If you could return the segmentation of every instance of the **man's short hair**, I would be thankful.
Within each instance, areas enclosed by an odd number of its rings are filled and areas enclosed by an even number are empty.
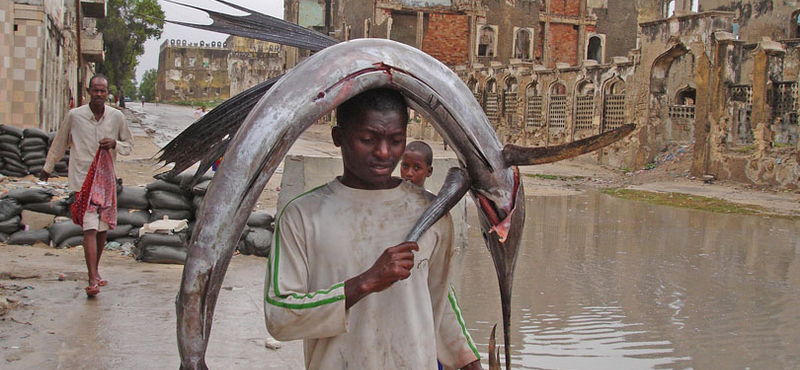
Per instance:
[[[379,112],[387,112],[394,111],[401,114],[403,118],[403,122],[407,125],[409,116],[407,105],[402,93],[396,90],[388,88],[380,88],[365,91],[349,99],[337,107],[336,114],[337,125],[343,128],[359,117],[362,111],[367,109]]]
[[[424,158],[427,165],[430,166],[432,165],[433,155],[431,147],[427,143],[420,141],[414,141],[406,145],[405,152],[415,152],[421,154]]]
[[[101,79],[105,80],[107,85],[109,84],[109,80],[105,75],[101,74],[94,74],[90,79],[88,84],[91,88],[92,82],[96,79]]]

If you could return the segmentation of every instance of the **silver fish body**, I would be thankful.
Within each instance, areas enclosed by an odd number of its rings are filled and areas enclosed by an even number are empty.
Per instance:
[[[214,309],[223,278],[249,213],[272,174],[300,134],[319,118],[350,98],[366,90],[383,87],[391,87],[402,91],[413,108],[430,118],[438,130],[451,144],[460,161],[470,174],[472,191],[509,210],[513,207],[514,171],[505,164],[500,144],[483,112],[466,86],[451,70],[431,57],[414,48],[388,40],[361,39],[335,45],[321,51],[294,68],[271,88],[251,112],[231,142],[222,163],[208,189],[189,249],[177,302],[179,350],[183,369],[206,369],[204,358],[210,332]]]

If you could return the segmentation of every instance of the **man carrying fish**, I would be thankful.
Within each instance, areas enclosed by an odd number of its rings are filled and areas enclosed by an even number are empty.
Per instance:
[[[402,93],[389,89],[376,89],[359,94],[337,108],[337,126],[332,129],[333,143],[342,150],[344,169],[340,177],[293,200],[282,210],[276,225],[276,239],[271,252],[265,296],[265,314],[269,332],[278,340],[303,339],[306,369],[436,369],[438,360],[445,369],[481,369],[478,353],[466,329],[450,282],[452,250],[452,222],[448,215],[435,224],[416,242],[402,242],[433,197],[421,188],[391,176],[405,149],[408,112]]]

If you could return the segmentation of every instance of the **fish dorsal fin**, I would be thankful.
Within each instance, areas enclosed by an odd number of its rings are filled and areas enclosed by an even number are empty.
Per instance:
[[[591,152],[616,142],[629,135],[635,128],[636,124],[626,124],[619,128],[597,135],[569,143],[550,147],[539,147],[531,148],[518,146],[510,144],[505,146],[503,150],[503,156],[507,165],[536,165],[554,162],[574,157]]]

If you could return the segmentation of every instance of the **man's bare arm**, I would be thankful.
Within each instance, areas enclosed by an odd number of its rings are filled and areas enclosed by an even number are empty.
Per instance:
[[[346,281],[345,286],[346,308],[348,309],[367,295],[385,290],[398,280],[402,280],[408,278],[414,265],[414,256],[413,251],[420,250],[416,242],[405,242],[386,249],[374,264],[368,270],[361,274]]]

